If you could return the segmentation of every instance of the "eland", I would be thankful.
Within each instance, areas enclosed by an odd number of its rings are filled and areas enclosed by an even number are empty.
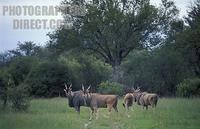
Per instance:
[[[90,119],[88,120],[92,120],[93,115],[96,115],[96,119],[98,119],[98,108],[107,108],[109,112],[110,113],[112,109],[113,108],[117,113],[118,111],[117,106],[118,100],[118,96],[116,95],[105,95],[97,93],[90,93],[90,85],[86,90],[82,84],[82,91],[84,92],[86,103],[87,106],[90,107],[91,111],[90,115]]]
[[[154,93],[141,92],[140,89],[140,88],[135,89],[137,90],[133,89],[133,93],[132,93],[135,99],[135,102],[137,102],[137,104],[143,106],[143,110],[144,108],[145,106],[147,111],[149,105],[153,107],[156,107],[158,100],[158,95]]]
[[[74,91],[73,93],[72,88],[72,83],[69,87],[65,84],[64,83],[65,87],[64,91],[66,95],[66,96],[68,99],[68,103],[69,107],[71,107],[75,108],[75,110],[79,115],[80,113],[80,106],[85,106],[86,104],[86,103],[82,90],[78,91]]]

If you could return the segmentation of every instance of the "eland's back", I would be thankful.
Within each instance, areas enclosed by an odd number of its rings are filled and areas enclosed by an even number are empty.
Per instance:
[[[117,95],[105,95],[96,93],[92,93],[91,95],[91,99],[90,106],[96,107],[98,108],[102,108],[110,106],[114,108],[118,107],[117,106],[117,103],[118,99]]]

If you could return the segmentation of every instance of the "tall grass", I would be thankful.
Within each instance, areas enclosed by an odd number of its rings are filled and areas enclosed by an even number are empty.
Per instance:
[[[92,129],[200,129],[200,99],[178,99],[180,98],[172,99],[160,99],[158,105],[156,109],[149,108],[149,110],[143,110],[141,106],[134,105],[132,111],[131,110],[127,113],[131,116],[129,119],[125,113],[125,110],[122,106],[122,100],[118,102],[119,114],[113,111],[110,115],[110,117],[107,117],[107,109],[100,109],[99,113],[100,115],[98,120],[94,119],[90,122],[89,117],[90,109],[86,107],[82,107],[80,116],[75,112],[73,108],[69,108],[67,104],[67,100],[64,98],[55,98],[51,99],[35,99],[31,101],[31,106],[27,112],[14,112],[8,109],[4,111],[2,109],[0,112],[0,129],[82,129],[85,127]]]

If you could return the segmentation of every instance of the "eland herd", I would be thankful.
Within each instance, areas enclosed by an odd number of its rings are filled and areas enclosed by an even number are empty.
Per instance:
[[[73,107],[78,114],[80,114],[80,107],[83,106],[89,107],[91,109],[90,118],[89,120],[92,120],[94,114],[95,115],[97,120],[98,118],[98,108],[107,108],[108,110],[109,115],[112,109],[114,109],[117,113],[118,111],[117,107],[118,101],[118,95],[105,94],[95,93],[91,93],[90,90],[91,85],[86,89],[82,84],[82,89],[78,91],[72,91],[72,84],[68,86],[69,85],[64,84],[65,86],[64,93],[65,91],[66,96],[68,99],[68,103],[69,107]],[[133,106],[134,101],[135,102],[139,105],[143,106],[143,110],[145,106],[147,111],[148,107],[149,106],[156,107],[158,100],[158,95],[154,93],[141,92],[139,87],[135,90],[133,87],[132,92],[126,94],[124,97],[123,105],[128,112],[129,108],[129,107]]]

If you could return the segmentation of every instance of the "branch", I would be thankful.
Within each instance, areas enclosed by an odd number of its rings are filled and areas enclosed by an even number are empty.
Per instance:
[[[126,48],[124,49],[126,50],[121,50],[120,52],[120,56],[121,58],[125,58],[134,48],[133,45],[132,47]]]
[[[110,59],[111,61],[113,58],[111,52],[107,43],[109,42],[107,41],[106,37],[104,37],[100,29],[99,30],[98,28],[97,33],[102,37],[98,39],[103,39],[104,44],[106,48],[106,51],[104,48],[105,53],[107,53],[107,55]],[[100,45],[101,47],[101,43],[97,43]],[[97,36],[97,35],[96,34],[96,36]],[[103,48],[103,47],[102,46],[102,48]]]
[[[103,53],[96,48],[96,49],[91,47],[87,47],[87,49],[91,50],[98,53],[99,54],[108,62],[110,62],[110,59]]]

